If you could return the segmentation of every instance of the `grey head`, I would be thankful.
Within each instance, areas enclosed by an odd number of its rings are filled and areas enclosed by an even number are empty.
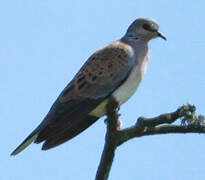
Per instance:
[[[159,31],[159,27],[158,23],[154,20],[150,18],[138,18],[130,25],[127,31],[126,36],[129,37],[139,39],[141,39],[145,41],[148,41],[155,38],[159,37],[165,40],[166,40],[165,36],[162,35]]]

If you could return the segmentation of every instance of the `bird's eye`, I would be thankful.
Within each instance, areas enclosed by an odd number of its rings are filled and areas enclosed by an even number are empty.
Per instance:
[[[144,25],[142,26],[145,30],[149,30],[150,32],[151,28],[150,25],[146,24],[142,24]]]
[[[157,31],[153,26],[153,24],[149,25],[151,24],[145,24],[147,23],[143,24],[143,26],[142,27],[146,30],[152,32],[157,32]]]

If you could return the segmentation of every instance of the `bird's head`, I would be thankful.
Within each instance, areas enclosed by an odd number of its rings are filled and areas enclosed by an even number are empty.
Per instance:
[[[130,25],[127,31],[126,35],[135,38],[137,38],[148,41],[155,38],[159,37],[165,40],[166,40],[166,37],[162,35],[159,31],[159,27],[158,23],[154,20],[149,18],[138,18]]]

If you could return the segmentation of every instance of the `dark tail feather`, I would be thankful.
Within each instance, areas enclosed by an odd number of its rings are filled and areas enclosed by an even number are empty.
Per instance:
[[[61,144],[71,139],[86,129],[94,123],[99,117],[88,115],[87,114],[86,118],[78,120],[77,118],[75,121],[72,122],[76,122],[70,126],[66,128],[62,131],[47,138],[42,147],[42,150],[46,150],[52,148]],[[45,132],[43,132],[44,130],[46,131],[46,128],[40,132],[36,140],[35,141],[36,143],[40,142],[38,141],[45,138],[41,137],[41,134],[48,134]],[[52,129],[47,129],[50,130],[52,131]],[[49,134],[49,131],[48,133]]]

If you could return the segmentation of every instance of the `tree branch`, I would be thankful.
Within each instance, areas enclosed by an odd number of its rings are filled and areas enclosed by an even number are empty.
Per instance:
[[[107,109],[107,120],[104,121],[107,123],[107,130],[106,134],[105,141],[104,149],[102,154],[101,159],[96,176],[96,180],[107,180],[109,175],[109,174],[112,164],[114,158],[115,150],[117,147],[116,141],[117,141],[116,133],[119,129],[120,127],[120,122],[118,119],[119,115],[118,114],[118,103],[113,99],[112,99],[108,102]]]
[[[119,115],[118,114],[118,104],[113,98],[108,102],[107,109],[107,131],[106,135],[104,148],[99,167],[96,176],[96,180],[107,180],[109,175],[110,170],[112,165],[116,148],[125,142],[133,138],[151,135],[155,135],[173,133],[205,133],[205,117],[201,115],[197,116],[195,113],[196,108],[192,105],[184,105],[175,111],[170,113],[166,113],[156,117],[152,118],[148,118],[142,117],[138,118],[137,122],[134,126],[124,129],[120,130],[120,122],[118,119]],[[181,119],[180,125],[173,124],[177,119]]]

